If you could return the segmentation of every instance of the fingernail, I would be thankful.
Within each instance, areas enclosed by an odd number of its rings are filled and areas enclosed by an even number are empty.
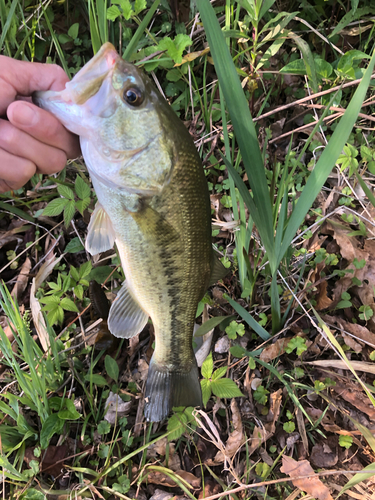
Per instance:
[[[13,111],[12,121],[15,125],[24,126],[22,127],[28,126],[32,126],[36,124],[38,117],[36,112],[31,108],[33,107],[23,104],[18,104]]]

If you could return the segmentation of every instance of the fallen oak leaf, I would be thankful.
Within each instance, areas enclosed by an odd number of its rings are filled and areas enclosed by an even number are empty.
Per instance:
[[[311,496],[320,500],[333,500],[331,495],[327,486],[325,486],[315,473],[310,464],[307,460],[297,461],[290,457],[284,455],[282,458],[282,466],[280,469],[281,472],[287,474],[292,480],[293,485]],[[304,476],[312,475],[314,477],[304,477]]]

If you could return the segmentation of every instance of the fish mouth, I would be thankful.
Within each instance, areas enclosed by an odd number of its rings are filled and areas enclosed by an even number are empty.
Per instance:
[[[84,135],[85,130],[81,123],[92,106],[88,106],[88,100],[97,94],[101,90],[101,109],[106,110],[108,115],[111,111],[111,107],[108,107],[108,103],[106,97],[109,97],[110,81],[107,77],[112,73],[117,63],[121,58],[112,44],[107,41],[98,52],[74,77],[71,81],[67,83],[64,90],[60,91],[43,91],[35,92],[32,97],[35,104],[55,115],[63,124],[68,130],[79,135]]]

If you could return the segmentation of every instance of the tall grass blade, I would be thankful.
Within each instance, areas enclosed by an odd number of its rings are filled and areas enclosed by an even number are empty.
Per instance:
[[[267,251],[271,269],[276,270],[272,226],[272,210],[262,156],[259,146],[256,130],[249,111],[249,105],[246,99],[224,37],[212,6],[208,0],[202,0],[197,4],[203,22],[212,56],[215,64],[215,68],[233,125],[251,188],[253,192],[254,203],[258,210],[258,221],[256,221],[253,212],[252,215],[262,238],[263,243]]]
[[[129,43],[125,50],[122,58],[130,62],[132,61],[132,55],[136,50],[139,42],[146,28],[150,22],[152,18],[158,7],[161,0],[155,0],[147,14],[145,16]]]
[[[369,85],[375,62],[375,54],[374,54],[365,73],[359,86],[350,102],[346,111],[335,130],[328,144],[325,148],[314,169],[310,175],[300,197],[297,202],[286,228],[283,240],[277,259],[278,264],[286,253],[306,214],[312,205],[333,168],[337,159],[341,153],[345,144],[354,125],[367,91]]]
[[[7,16],[5,22],[5,4],[2,5],[3,8],[1,10],[1,16],[2,32],[0,36],[0,51],[1,51],[5,40],[9,29],[11,25],[15,11],[16,8],[18,3],[18,0],[13,0]],[[10,52],[7,56],[11,56]]]
[[[226,295],[225,298],[230,304],[233,308],[250,327],[264,340],[268,340],[272,336],[260,325],[256,321],[250,314],[250,313],[239,304],[235,301]]]

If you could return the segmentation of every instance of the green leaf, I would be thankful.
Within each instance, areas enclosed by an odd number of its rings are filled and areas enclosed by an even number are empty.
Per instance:
[[[77,253],[84,250],[84,247],[78,237],[75,237],[66,245],[65,250],[66,253]]]
[[[192,41],[188,35],[178,34],[172,42],[171,37],[165,37],[160,41],[159,46],[159,50],[166,50],[168,55],[174,62],[178,64],[182,62],[182,55],[187,46],[191,45]]]
[[[349,308],[353,306],[352,305],[351,301],[345,300],[341,300],[336,306],[337,309]]]
[[[291,353],[295,348],[297,351],[297,355],[300,356],[303,352],[307,350],[306,340],[301,337],[298,336],[293,338],[289,341],[285,350],[287,353]]]
[[[107,355],[106,354],[105,361],[105,367],[107,374],[110,378],[116,382],[118,381],[119,373],[119,368],[117,363],[111,356]]]
[[[60,305],[64,310],[65,310],[73,312],[79,312],[79,310],[74,302],[70,299],[66,297],[65,297],[61,300]]]
[[[44,494],[44,493],[34,488],[28,488],[26,492],[22,493],[19,497],[20,500],[47,500],[47,498]]]
[[[82,215],[89,205],[91,200],[91,198],[84,198],[86,199],[76,201],[75,204],[75,205],[77,209]]]
[[[212,375],[213,371],[213,360],[212,353],[210,352],[205,360],[202,365],[201,370],[202,376],[207,379],[210,379]]]
[[[247,351],[244,348],[237,344],[237,345],[232,346],[230,349],[230,353],[236,358],[240,359],[245,356]]]
[[[53,200],[47,205],[43,211],[43,215],[48,216],[55,216],[60,215],[66,206],[68,202],[68,200],[64,198],[58,198]]]
[[[67,398],[64,401],[64,408],[59,411],[57,415],[60,419],[65,420],[75,420],[79,419],[81,415],[80,414],[76,409],[73,401]]]
[[[213,317],[208,320],[201,325],[194,334],[194,337],[200,337],[204,335],[222,323],[226,319],[232,317],[230,316],[220,316],[216,317]]]
[[[225,398],[244,397],[244,396],[237,386],[234,381],[228,378],[222,378],[211,382],[211,389],[214,395],[220,398]]]
[[[257,387],[253,394],[254,399],[260,404],[263,405],[267,404],[268,398],[267,394],[269,394],[269,391],[263,386],[261,385]]]
[[[82,300],[83,298],[83,286],[82,285],[78,285],[73,288],[74,293],[79,300]]]
[[[121,13],[119,9],[116,5],[111,5],[107,10],[107,19],[113,22],[114,21],[119,17],[121,16]]]
[[[225,376],[227,371],[227,367],[225,366],[215,370],[215,371],[212,376],[212,381],[218,380],[219,379]]]
[[[92,269],[92,263],[90,260],[81,265],[79,272],[80,278],[80,279],[84,278],[90,274]]]
[[[74,201],[68,201],[64,210],[64,223],[67,229],[69,225],[74,216],[75,212],[76,212],[75,203]]]
[[[75,181],[75,191],[78,197],[82,200],[86,199],[84,198],[88,198],[90,199],[91,194],[91,190],[89,186],[88,185],[78,174]]]
[[[92,269],[91,272],[87,276],[87,280],[90,281],[95,280],[98,284],[102,284],[106,281],[113,271],[113,268],[109,266],[102,266]],[[114,278],[121,278],[121,276],[117,271],[111,275]]]
[[[70,200],[75,200],[74,193],[69,187],[62,185],[58,185],[57,189],[59,194],[65,198],[69,199]]]
[[[57,414],[53,414],[48,416],[42,425],[40,436],[40,445],[42,449],[46,449],[50,443],[50,441],[54,434],[59,434],[65,422],[59,418]]]
[[[60,299],[58,296],[54,295],[49,295],[51,296],[45,296],[40,298],[39,301],[40,303],[45,304],[51,306],[56,306],[60,304]]]
[[[99,435],[103,435],[108,434],[111,430],[111,426],[109,422],[105,420],[102,420],[98,425],[97,430]]]
[[[237,338],[237,334],[241,336],[243,336],[245,332],[245,329],[243,324],[239,324],[235,321],[231,321],[231,323],[225,328],[225,332],[227,333],[229,339],[235,340]]]
[[[345,448],[348,449],[352,446],[353,442],[353,437],[349,435],[340,435],[339,438],[339,444],[340,446]]]
[[[284,73],[298,75],[305,75],[307,74],[306,67],[302,59],[297,59],[293,61],[292,61],[280,69],[280,73]]]
[[[85,375],[84,380],[92,383],[100,387],[104,387],[104,386],[108,385],[106,379],[102,376],[98,374],[91,374],[89,373]]]
[[[172,433],[168,436],[168,440],[171,441],[178,439],[182,436],[186,428],[186,424],[188,420],[187,415],[183,412],[177,412],[168,420],[167,431],[172,431]]]
[[[264,340],[268,340],[272,336],[259,324],[255,320],[246,309],[239,304],[228,296],[224,295],[225,298],[246,323]]]
[[[135,0],[134,7],[135,15],[138,15],[139,13],[147,8],[147,4],[146,0]]]
[[[212,391],[211,390],[211,381],[207,379],[203,379],[199,382],[201,382],[202,396],[203,406],[205,407],[207,404],[211,396]]]
[[[72,39],[76,39],[78,35],[79,29],[79,23],[75,23],[69,28],[68,33],[68,37],[69,35]]]
[[[294,422],[290,421],[283,423],[283,428],[285,432],[290,433],[294,432],[295,430],[295,426]]]

